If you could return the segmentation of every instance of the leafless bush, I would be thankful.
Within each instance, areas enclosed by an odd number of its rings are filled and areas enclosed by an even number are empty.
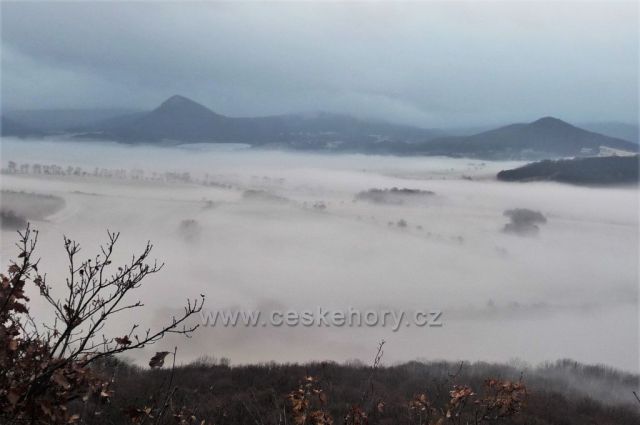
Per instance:
[[[183,314],[173,318],[168,324],[157,329],[140,330],[139,324],[134,324],[126,335],[105,335],[102,331],[112,318],[122,312],[142,307],[142,302],[129,300],[131,294],[141,286],[143,279],[161,270],[162,264],[147,262],[153,246],[148,242],[142,253],[133,256],[130,262],[114,269],[111,260],[119,237],[118,233],[108,232],[108,242],[93,259],[79,260],[80,245],[65,237],[64,244],[68,260],[68,276],[63,284],[57,284],[55,288],[63,288],[64,295],[59,299],[38,269],[38,261],[34,257],[38,234],[28,226],[20,233],[18,261],[10,263],[7,275],[1,275],[0,302],[0,422],[7,423],[54,424],[79,422],[82,409],[77,406],[92,399],[109,399],[112,395],[108,381],[92,366],[114,355],[156,343],[168,334],[175,333],[189,336],[198,326],[186,326],[187,319],[201,310],[205,297],[187,302]],[[55,315],[53,323],[38,325],[28,308],[29,299],[24,292],[27,283],[34,284]],[[159,366],[166,353],[161,352],[155,356],[149,366]]]

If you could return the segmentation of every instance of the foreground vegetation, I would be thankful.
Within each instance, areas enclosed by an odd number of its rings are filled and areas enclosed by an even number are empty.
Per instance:
[[[164,398],[172,380],[172,403],[176,408],[189,410],[194,417],[206,419],[206,423],[229,424],[312,424],[333,423],[319,420],[320,412],[337,424],[473,424],[480,423],[521,424],[593,424],[628,425],[640,423],[640,405],[636,406],[631,390],[622,392],[621,400],[596,400],[587,394],[588,378],[598,374],[602,391],[637,386],[637,377],[609,370],[603,367],[590,367],[567,361],[559,362],[534,371],[526,371],[510,366],[481,363],[467,365],[453,362],[413,362],[394,366],[373,368],[362,364],[340,364],[329,362],[298,364],[280,364],[270,363],[232,367],[227,364],[210,361],[202,361],[171,369],[151,370],[117,362],[111,363],[106,369],[115,379],[114,394],[108,405],[91,407],[100,413],[91,424],[116,424],[125,422],[132,406],[154,406]],[[297,420],[295,406],[307,402],[306,420]],[[494,415],[482,415],[492,405]],[[487,375],[502,379],[487,380]],[[526,395],[521,383],[526,381]]]

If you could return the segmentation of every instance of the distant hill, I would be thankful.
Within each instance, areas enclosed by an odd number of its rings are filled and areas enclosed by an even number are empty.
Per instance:
[[[501,159],[520,158],[537,158],[582,156],[598,154],[602,146],[630,152],[638,152],[638,145],[628,141],[598,134],[574,126],[561,120],[551,117],[545,117],[528,124],[514,124],[469,136],[437,138],[415,146],[404,147],[408,153],[420,153],[434,155],[462,156]]]
[[[7,118],[15,122],[28,127],[37,129],[45,133],[58,133],[71,132],[94,127],[95,125],[111,118],[134,113],[136,111],[125,109],[43,109],[41,110],[22,110],[4,111],[3,115]]]
[[[88,135],[95,138],[107,138],[129,143],[152,143],[175,144],[198,142],[240,142],[255,145],[280,145],[300,149],[331,149],[358,146],[363,143],[373,143],[381,141],[420,142],[442,134],[432,130],[380,122],[367,121],[344,115],[321,113],[301,115],[290,115],[237,118],[221,115],[194,101],[182,96],[176,95],[163,102],[160,106],[150,112],[125,115],[104,121],[88,131]]]
[[[121,117],[122,122],[116,124],[108,130],[118,139],[131,142],[140,141],[209,141],[213,135],[225,125],[225,117],[217,114],[200,104],[181,96],[174,96],[163,102],[160,106],[148,113],[136,114],[127,121]]]
[[[639,177],[639,163],[640,159],[638,155],[618,156],[579,158],[568,160],[548,160],[532,163],[516,169],[500,171],[496,176],[500,181],[541,181],[545,180],[576,184],[593,185],[637,184]]]
[[[343,115],[324,113],[243,118],[233,118],[218,114],[204,106],[185,97],[176,95],[168,99],[157,108],[147,113],[132,114],[109,120],[97,129],[97,137],[107,138],[129,143],[150,143],[177,144],[195,142],[239,142],[254,145],[281,147],[302,150],[320,150],[409,155],[439,155],[476,157],[494,159],[519,158],[549,158],[598,154],[602,146],[624,151],[638,152],[638,145],[630,142],[587,131],[555,118],[547,117],[528,124],[514,124],[468,136],[444,137],[441,132],[414,127],[365,120]]]
[[[0,128],[0,133],[2,136],[23,137],[39,137],[45,134],[39,130],[34,129],[20,123],[14,121],[3,116],[1,119]]]
[[[357,118],[352,116],[328,113],[299,114],[257,117],[230,117],[216,113],[205,106],[183,96],[175,95],[151,111],[96,110],[14,111],[8,117],[6,134],[26,136],[68,132],[76,133],[77,138],[119,141],[125,143],[145,143],[171,145],[190,143],[246,143],[251,145],[301,150],[404,155],[438,155],[492,159],[538,159],[595,155],[609,151],[638,152],[639,145],[626,140],[588,131],[552,117],[546,117],[530,123],[513,124],[471,135],[447,136],[442,131]]]

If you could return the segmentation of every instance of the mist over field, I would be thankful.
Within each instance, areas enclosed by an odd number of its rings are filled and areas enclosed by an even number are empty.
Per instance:
[[[116,263],[127,260],[150,239],[154,244],[153,256],[167,264],[137,292],[145,307],[133,317],[124,312],[112,330],[128,329],[134,321],[149,324],[165,322],[190,297],[206,294],[206,309],[293,310],[340,309],[442,310],[442,327],[403,327],[395,332],[391,327],[203,327],[186,344],[169,338],[139,354],[139,359],[148,359],[150,352],[180,344],[181,362],[207,355],[230,358],[234,362],[369,359],[378,340],[387,340],[386,362],[426,359],[509,361],[516,358],[532,363],[568,357],[586,363],[602,363],[636,373],[638,369],[638,219],[638,192],[636,188],[590,188],[554,183],[507,183],[495,181],[496,172],[523,164],[437,157],[387,157],[353,154],[333,155],[250,149],[242,145],[188,145],[168,148],[59,140],[2,140],[2,167],[9,162],[80,167],[87,175],[2,174],[2,207],[26,218],[40,231],[38,251],[43,257],[40,267],[54,287],[66,277],[62,234],[81,242],[84,256],[94,256],[109,230],[123,232]],[[542,212],[546,220],[534,235],[503,232],[510,219],[503,212],[520,208]],[[377,202],[355,197],[363,191],[396,187],[434,192],[407,202]],[[14,229],[2,228],[2,264],[16,254]],[[124,168],[126,178],[105,175]],[[33,296],[34,312],[43,307]]]
[[[0,2],[0,424],[27,425],[197,424],[238,425],[594,424],[640,425],[640,61],[640,3],[629,1],[336,1],[266,2],[113,2]]]

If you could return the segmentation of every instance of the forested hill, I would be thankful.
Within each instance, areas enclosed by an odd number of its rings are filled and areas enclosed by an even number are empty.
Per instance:
[[[615,156],[581,158],[562,160],[546,160],[529,164],[515,169],[500,171],[497,175],[498,179],[504,181],[545,181],[543,180],[585,185],[602,185],[637,184],[639,177],[639,155]]]

